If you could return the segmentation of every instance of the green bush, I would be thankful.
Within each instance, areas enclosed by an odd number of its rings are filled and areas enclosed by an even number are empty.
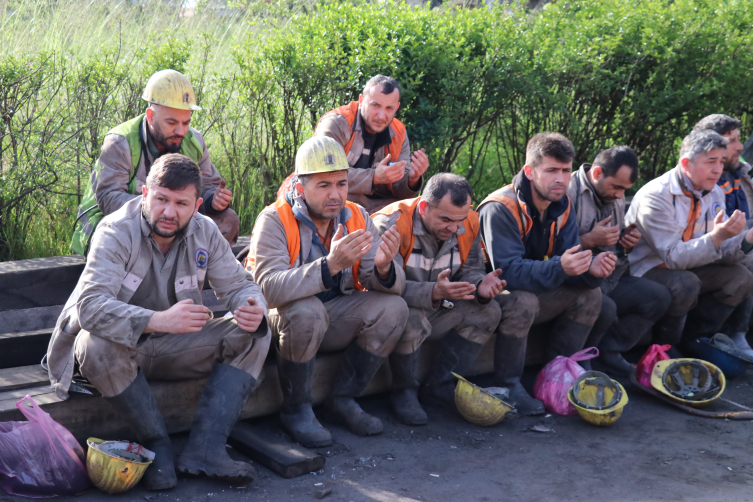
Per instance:
[[[322,114],[357,97],[365,82],[376,73],[392,75],[402,83],[403,95],[398,117],[406,124],[413,149],[426,148],[433,172],[454,171],[469,177],[478,199],[510,180],[524,162],[526,141],[535,133],[548,130],[564,133],[577,146],[576,164],[590,161],[601,148],[627,143],[640,153],[642,184],[675,165],[679,142],[701,116],[721,112],[742,118],[744,133],[750,133],[753,86],[749,83],[753,60],[753,4],[746,0],[583,0],[549,4],[532,12],[521,8],[410,7],[401,3],[321,1],[317,4],[281,2],[241,2],[247,10],[223,18],[206,9],[191,19],[154,1],[115,4],[72,0],[43,7],[30,0],[11,3],[19,9],[0,11],[0,37],[4,50],[0,60],[0,162],[4,174],[0,188],[0,258],[26,257],[65,252],[76,205],[107,130],[144,109],[140,96],[147,77],[156,70],[172,66],[191,77],[203,111],[194,114],[194,125],[205,134],[214,161],[234,192],[234,206],[242,218],[242,233],[249,233],[260,209],[273,200],[280,181],[293,170],[296,148],[311,134]],[[49,35],[40,39],[28,36],[29,29],[38,30],[47,22]]]

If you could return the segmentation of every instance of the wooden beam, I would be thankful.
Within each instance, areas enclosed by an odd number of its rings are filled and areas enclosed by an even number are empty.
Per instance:
[[[38,364],[40,363],[47,350],[51,336],[52,329],[42,329],[28,332],[0,334],[0,368],[10,368]]]
[[[0,333],[27,332],[43,329],[51,329],[55,326],[57,319],[62,311],[63,305],[50,306],[26,309],[0,311]]]
[[[0,388],[3,392],[34,387],[41,387],[49,384],[49,380],[48,373],[42,369],[40,364],[2,369],[0,369]]]
[[[64,304],[73,290],[85,265],[85,258],[81,256],[61,256],[56,257],[4,262],[0,263],[0,306],[4,309],[13,310]]]

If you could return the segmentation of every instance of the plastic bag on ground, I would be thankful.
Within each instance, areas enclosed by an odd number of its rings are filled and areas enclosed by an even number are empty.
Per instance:
[[[671,345],[663,345],[653,344],[648,349],[646,353],[640,359],[636,367],[636,377],[638,382],[642,385],[651,388],[651,373],[656,362],[671,359],[667,352],[671,347]]]
[[[542,402],[548,411],[560,415],[574,415],[578,412],[568,399],[568,392],[580,375],[586,372],[577,362],[590,359],[598,356],[599,352],[597,348],[593,347],[578,352],[569,357],[558,356],[547,364],[538,375],[534,387],[534,397]]]
[[[8,494],[36,498],[44,498],[81,493],[92,486],[85,467],[85,452],[68,430],[56,422],[27,395],[15,404],[29,422],[0,422],[0,488]],[[26,401],[30,402],[31,407],[21,404]]]

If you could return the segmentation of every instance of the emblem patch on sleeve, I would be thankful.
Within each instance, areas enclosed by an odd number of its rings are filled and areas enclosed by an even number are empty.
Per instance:
[[[203,269],[207,267],[208,257],[208,252],[206,249],[200,248],[196,251],[196,257],[195,255],[196,263],[197,267]]]

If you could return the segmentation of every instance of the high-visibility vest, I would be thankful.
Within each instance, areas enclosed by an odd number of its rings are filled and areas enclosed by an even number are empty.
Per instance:
[[[292,268],[301,251],[301,242],[298,221],[294,214],[291,206],[284,197],[279,197],[275,203],[268,207],[274,208],[284,229],[286,236],[289,259],[289,268]],[[350,234],[359,229],[367,231],[366,222],[357,204],[347,201],[344,206],[350,210],[352,216],[345,223],[345,227]],[[367,290],[360,283],[359,279],[360,259],[352,266],[352,271],[355,289],[361,291]],[[246,269],[254,273],[256,264],[254,255],[249,251],[246,261]]]
[[[396,221],[397,229],[400,235],[400,253],[403,259],[403,268],[405,269],[413,249],[415,238],[413,231],[413,222],[414,214],[421,197],[398,201],[390,204],[381,210],[373,214],[372,218],[381,215],[390,216],[399,211],[401,212]],[[480,227],[478,213],[470,209],[467,219],[463,222],[466,232],[456,236],[458,241],[458,248],[462,267],[470,253],[472,245],[478,235]]]
[[[504,205],[516,220],[521,237],[521,241],[525,243],[526,238],[532,227],[532,220],[528,214],[526,203],[515,189],[514,185],[510,184],[492,193],[483,200],[478,209],[479,210],[487,203],[491,201],[498,202]],[[569,219],[571,207],[568,196],[564,195],[567,200],[567,208],[551,225],[547,257],[553,256],[556,237]]]
[[[97,204],[92,184],[92,179],[90,176],[86,190],[79,207],[70,248],[73,253],[83,255],[87,253],[90,240],[98,223],[105,216]],[[131,172],[126,192],[133,195],[137,195],[137,176],[142,155],[142,140],[139,135],[139,131],[146,114],[142,114],[117,126],[107,133],[125,137],[130,149],[131,157]],[[203,146],[194,136],[190,128],[182,141],[180,153],[190,158],[198,164],[203,156]],[[92,175],[97,178],[102,167],[97,159]]]

